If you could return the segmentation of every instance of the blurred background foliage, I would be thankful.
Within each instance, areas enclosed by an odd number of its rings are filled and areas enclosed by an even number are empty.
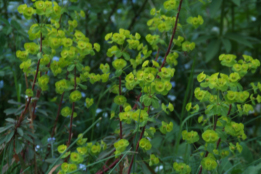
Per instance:
[[[217,57],[223,53],[236,54],[239,58],[244,54],[250,55],[254,58],[261,60],[261,0],[212,0],[212,2],[193,0],[184,0],[180,20],[182,27],[175,36],[181,35],[186,39],[196,43],[196,49],[188,54],[174,47],[179,53],[178,64],[172,83],[173,87],[167,98],[162,99],[163,103],[172,102],[175,107],[175,112],[168,116],[162,116],[162,120],[173,120],[175,124],[172,136],[168,136],[164,139],[156,135],[153,141],[160,150],[162,156],[173,155],[170,148],[176,143],[175,139],[179,131],[179,126],[186,116],[184,108],[186,103],[193,100],[194,89],[199,84],[195,79],[198,74],[203,71],[207,74],[224,71]],[[78,2],[68,6],[69,12],[62,16],[62,27],[67,25],[66,21],[70,19],[70,12],[84,10],[86,17],[79,22],[77,29],[85,33],[92,43],[96,42],[101,45],[101,51],[93,57],[87,58],[85,64],[91,67],[91,71],[98,72],[100,63],[110,63],[113,61],[105,55],[110,45],[103,40],[106,33],[117,32],[120,28],[129,29],[132,33],[139,32],[144,43],[146,34],[154,33],[147,28],[147,21],[151,18],[149,9],[154,8],[158,9],[162,8],[162,0],[78,0]],[[22,49],[24,43],[29,41],[27,33],[30,26],[38,21],[38,17],[27,20],[17,12],[17,8],[21,3],[31,4],[29,0],[18,1],[8,0],[0,0],[0,7],[0,126],[4,125],[6,116],[17,118],[24,108],[26,83],[24,74],[19,67],[21,62],[16,57],[16,51]],[[102,84],[89,85],[87,90],[83,91],[83,96],[94,97],[95,103],[88,111],[83,105],[77,107],[79,117],[75,119],[73,130],[74,135],[79,134],[92,124],[99,117],[104,117],[87,136],[89,141],[107,138],[107,142],[116,136],[110,136],[117,126],[118,122],[110,120],[110,112],[116,108],[112,103],[114,95],[107,90],[109,86]],[[54,121],[60,97],[55,92],[54,88],[50,87],[48,91],[43,93],[37,104],[35,125],[37,125],[37,133],[42,136],[39,143],[45,145]],[[255,112],[244,118],[245,129],[248,136],[243,153],[239,160],[243,160],[246,165],[260,158],[261,140],[260,112],[261,106],[257,105]],[[187,17],[201,15],[205,23],[197,29],[191,29],[186,22]],[[66,128],[70,119],[59,118],[59,125],[57,129],[59,140],[66,139]],[[243,86],[249,87],[250,82],[261,82],[261,73],[260,68],[256,73],[242,80]],[[200,129],[195,116],[184,125],[195,129]],[[166,50],[166,46],[159,49],[159,60],[162,61]],[[130,91],[123,93],[135,102],[135,93]],[[242,166],[235,166],[233,169],[234,173],[242,173]],[[168,43],[171,34],[164,33],[161,37]],[[184,152],[182,144],[176,156],[181,156]],[[50,86],[54,86],[55,81],[51,80]],[[65,5],[67,0],[62,0]],[[33,79],[28,79],[30,83]],[[68,99],[68,95],[63,98]]]

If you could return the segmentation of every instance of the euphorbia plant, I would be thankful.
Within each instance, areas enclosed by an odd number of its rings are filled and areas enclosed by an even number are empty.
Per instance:
[[[174,103],[166,103],[164,98],[172,88],[171,80],[174,76],[180,52],[187,54],[195,49],[196,44],[175,33],[182,31],[182,25],[178,23],[183,1],[168,0],[163,3],[163,9],[152,8],[150,12],[152,18],[147,23],[152,33],[145,36],[146,43],[141,40],[141,33],[136,33],[120,28],[119,32],[106,34],[105,41],[112,46],[106,52],[112,63],[101,63],[99,67],[101,73],[91,73],[91,67],[85,65],[85,61],[89,56],[93,56],[101,49],[99,43],[93,43],[80,31],[76,29],[78,24],[77,19],[86,17],[83,11],[76,11],[67,18],[68,12],[65,6],[60,5],[54,1],[37,1],[30,7],[25,4],[19,6],[18,10],[26,19],[30,19],[34,14],[38,15],[40,20],[38,24],[33,24],[28,31],[30,42],[24,44],[24,49],[16,52],[18,58],[22,61],[20,67],[26,75],[26,79],[33,77],[32,87],[25,92],[28,97],[24,109],[17,121],[9,119],[6,127],[2,128],[1,132],[6,132],[5,145],[10,145],[9,150],[14,150],[12,154],[22,162],[28,148],[37,149],[34,142],[39,141],[35,135],[33,122],[37,117],[35,111],[37,102],[42,92],[48,91],[48,88],[54,88],[60,99],[48,144],[42,154],[34,153],[34,159],[28,159],[27,164],[34,163],[34,173],[42,171],[46,172],[57,170],[59,174],[68,173],[75,173],[87,170],[92,173],[102,174],[110,170],[119,173],[129,173],[139,171],[135,166],[136,158],[147,161],[148,166],[156,166],[164,162],[162,156],[154,149],[152,141],[156,133],[162,136],[173,136],[174,122],[162,119],[160,115],[174,113]],[[255,96],[243,88],[239,82],[249,71],[254,72],[260,65],[260,61],[244,54],[242,59],[237,61],[235,55],[223,54],[218,58],[223,66],[229,67],[229,71],[208,75],[203,72],[197,75],[197,79],[201,86],[194,90],[195,98],[199,101],[195,104],[189,103],[185,106],[189,116],[183,120],[179,130],[180,134],[175,141],[179,146],[181,137],[185,142],[187,147],[194,143],[196,154],[189,150],[185,153],[201,161],[196,170],[191,167],[189,160],[183,159],[179,161],[174,157],[165,170],[183,174],[210,171],[217,172],[220,165],[217,161],[243,150],[240,141],[247,139],[243,124],[232,121],[233,117],[246,115],[253,110],[256,101],[261,102],[260,95]],[[81,117],[83,113],[77,113],[78,108],[85,105],[87,110],[96,102],[89,93],[85,99],[81,92],[87,89],[87,84],[95,84],[97,83],[110,83],[110,92],[114,93],[113,105],[117,107],[111,110],[111,119],[117,121],[118,125],[114,132],[114,139],[108,142],[107,138],[89,141],[84,137],[91,127],[77,136],[72,134],[73,124],[76,117]],[[59,141],[59,145],[53,147],[55,138],[58,119],[60,115],[70,117],[67,142],[63,139]],[[199,115],[203,110],[203,114],[197,118],[202,131],[185,129],[184,124],[192,117]],[[186,19],[190,27],[197,28],[204,23],[203,17],[199,16]],[[124,91],[132,91],[136,98],[136,102],[126,96]],[[167,45],[162,62],[159,58],[160,47],[163,47]],[[256,94],[258,88],[261,92],[261,85],[252,83],[252,88]],[[104,165],[98,170],[92,166],[106,160]],[[169,43],[165,43],[164,39],[166,32],[171,34]],[[16,148],[21,143],[31,145],[26,148]],[[29,107],[29,122],[24,118]],[[101,161],[95,162],[100,156],[104,157]],[[22,163],[22,170],[26,171],[25,165]],[[51,161],[51,165],[47,165],[46,161]],[[52,59],[59,56],[58,61]],[[37,85],[37,93],[33,92]],[[59,154],[58,158],[54,158],[55,154]],[[54,81],[50,83],[51,76]],[[65,20],[67,25],[62,25]],[[74,4],[74,0],[69,0]]]

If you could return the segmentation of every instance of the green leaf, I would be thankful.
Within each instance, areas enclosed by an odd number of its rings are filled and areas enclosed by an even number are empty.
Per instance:
[[[12,19],[11,22],[11,24],[15,29],[20,30],[22,29],[21,25],[15,20]]]
[[[12,131],[8,134],[6,136],[5,142],[8,143],[10,141],[14,134],[14,130]]]
[[[15,150],[18,155],[23,149],[25,145],[20,141],[16,138],[15,145]]]
[[[17,128],[17,131],[20,136],[23,137],[23,133],[24,134],[22,129],[21,128]]]
[[[233,2],[238,6],[240,6],[241,2],[241,0],[232,0],[232,2]]]
[[[227,140],[227,135],[224,131],[220,130],[216,130],[216,131],[221,139],[222,140]]]
[[[116,70],[115,72],[115,76],[118,77],[122,74],[123,71],[121,70]]]
[[[215,37],[214,35],[208,35],[204,36],[201,36],[194,40],[195,43],[197,44],[202,42],[206,42],[206,41]]]
[[[49,158],[45,160],[45,162],[50,163],[51,163],[55,162],[56,158]]]
[[[124,56],[125,60],[129,60],[130,59],[130,55],[128,53],[124,52],[123,53],[123,58]]]
[[[206,54],[206,62],[208,62],[212,60],[216,55],[217,54],[220,47],[220,40],[212,40],[210,44],[208,46]]]
[[[153,147],[157,149],[161,146],[161,142],[163,141],[163,137],[158,135],[159,136],[154,136],[156,137],[152,139],[151,144],[153,144]]]
[[[153,99],[151,100],[152,106],[156,109],[158,109],[160,106],[159,101],[157,99]]]
[[[67,70],[70,71],[72,71],[74,69],[75,65],[76,64],[71,64],[73,65],[68,66]]]
[[[77,70],[81,72],[83,68],[83,65],[81,63],[77,63],[76,66]]]
[[[260,174],[261,172],[261,163],[260,163],[255,166],[250,166],[242,173],[245,174]]]
[[[35,34],[39,32],[41,28],[38,26],[37,26],[32,29],[32,33]]]
[[[223,38],[222,41],[223,44],[227,53],[229,53],[231,50],[232,46],[230,40]]]
[[[211,153],[212,153],[215,148],[215,144],[213,143],[208,143],[207,146],[207,151]]]
[[[241,142],[240,144],[243,148],[242,153],[241,151],[240,157],[241,155],[248,164],[252,162],[254,159],[252,151],[250,150],[248,146],[245,142]]]
[[[246,39],[244,38],[246,37],[238,34],[230,33],[228,33],[224,36],[227,38],[235,41],[239,43],[240,44],[247,46],[251,48],[253,48],[252,44]]]
[[[5,120],[8,122],[12,123],[16,123],[16,120],[11,118],[6,118]]]
[[[5,25],[10,26],[9,22],[7,22],[9,21],[4,18],[0,16],[0,21],[2,21]]]
[[[151,104],[151,98],[149,96],[145,95],[144,95],[143,99],[142,103],[143,102],[145,106],[150,106]]]
[[[43,56],[42,52],[39,52],[37,55],[38,60],[42,58]]]
[[[118,58],[122,56],[122,54],[121,50],[117,50],[115,53],[115,56]]]
[[[7,26],[3,28],[1,32],[2,32],[6,35],[9,35],[12,31],[12,27],[8,26]]]
[[[219,9],[220,11],[221,5],[223,0],[213,0],[210,5],[210,11],[209,9],[211,17],[214,17],[218,11]]]
[[[4,71],[0,71],[0,75],[2,78],[5,74],[5,72]]]
[[[84,90],[88,89],[87,88],[87,86],[82,84],[77,84]]]
[[[43,26],[40,30],[43,35],[47,35],[48,33],[47,27],[45,26]]]
[[[0,133],[1,133],[11,128],[12,127],[14,126],[10,124],[4,127],[0,127]],[[0,144],[1,144],[1,143],[0,142]]]

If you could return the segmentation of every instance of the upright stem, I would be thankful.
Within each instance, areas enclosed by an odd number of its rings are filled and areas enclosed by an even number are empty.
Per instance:
[[[122,139],[122,123],[120,119],[119,118],[120,128],[120,139]],[[121,76],[119,76],[119,95],[121,95]],[[120,106],[120,114],[122,112],[123,108],[124,107]]]
[[[137,97],[136,103],[135,104],[132,109],[135,110],[137,108],[138,104],[137,102],[139,102],[139,100],[142,94],[142,92],[140,92],[140,93]]]
[[[24,110],[23,111],[20,115],[19,119],[16,125],[15,130],[20,126],[22,121],[23,121],[24,117],[24,116],[31,101],[31,98],[33,97],[29,97]],[[40,63],[40,58],[37,63],[37,66],[33,82],[32,88],[31,88],[33,92],[35,86],[36,80],[38,75]],[[42,52],[42,33],[40,33],[40,52]]]
[[[177,14],[176,17],[176,19],[172,34],[171,39],[170,39],[167,51],[165,54],[165,56],[162,64],[159,70],[160,72],[161,70],[161,69],[164,65],[166,63],[166,59],[168,55],[170,52],[174,36],[175,36],[177,28],[178,21],[181,8],[183,0],[180,0],[180,1]]]
[[[146,125],[142,128],[142,131],[140,135],[139,140],[137,142],[135,152],[137,152],[139,147],[139,143],[142,138],[144,134]],[[134,153],[134,155],[132,157],[131,162],[128,169],[128,174],[130,174],[134,159],[136,153]],[[147,113],[148,112],[149,114],[150,107],[149,105]]]
[[[227,115],[228,117],[230,115],[231,109],[232,107],[230,103],[229,108]],[[221,138],[219,138],[217,142],[216,150],[217,148],[218,150],[219,145],[221,141]],[[214,126],[213,129],[214,131],[216,128],[217,120],[217,116],[214,117],[216,117],[215,120]],[[201,174],[203,169],[201,164],[200,169],[198,174]],[[207,157],[209,153],[210,152],[206,151],[205,157]]]
[[[120,119],[119,118],[120,130],[120,139],[122,139],[122,123]],[[121,95],[121,76],[119,76],[119,95]],[[121,161],[119,166],[120,168],[120,174],[122,174],[123,170],[123,165]],[[122,105],[121,107],[120,105],[120,109],[119,113],[121,113],[123,109]],[[122,158],[122,154],[121,157],[119,158]]]
[[[51,137],[54,137],[55,133],[55,131],[57,124],[61,109],[63,99],[64,95],[65,92],[63,92],[61,96],[60,102],[59,103],[57,112],[56,117],[53,128],[51,133]],[[50,148],[50,144],[48,144],[47,153],[45,157],[45,160],[47,158],[50,152],[51,146]],[[67,70],[66,80],[68,77],[69,72]]]
[[[75,102],[73,102],[72,105],[72,111],[70,119],[70,123],[69,136],[67,144],[67,146],[68,148],[71,142],[72,134],[72,129],[73,115],[75,106]],[[74,90],[76,90],[76,65],[74,68]]]

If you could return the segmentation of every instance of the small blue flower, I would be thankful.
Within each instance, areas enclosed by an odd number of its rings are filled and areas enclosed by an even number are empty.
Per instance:
[[[86,171],[86,165],[82,164],[79,164],[79,169],[84,170],[82,171]]]
[[[83,92],[81,92],[83,98],[85,98],[86,94]]]
[[[60,58],[56,56],[54,56],[52,60],[55,61],[59,61]]]
[[[48,143],[54,143],[55,139],[55,137],[51,137],[47,139]]]
[[[40,149],[40,145],[36,145],[35,150],[36,151],[38,151]]]
[[[103,111],[101,110],[103,109],[97,108],[96,113],[98,114],[99,113]]]

